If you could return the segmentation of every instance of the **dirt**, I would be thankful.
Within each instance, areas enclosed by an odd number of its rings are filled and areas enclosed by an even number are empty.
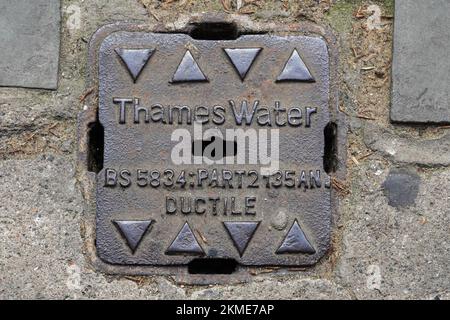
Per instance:
[[[67,124],[60,122],[56,122],[56,123],[35,129],[25,130],[21,132],[10,135],[1,135],[0,140],[0,159],[4,160],[13,158],[18,159],[26,158],[31,155],[44,154],[48,153],[53,154],[67,154],[71,153],[72,145],[73,143],[67,138],[73,134],[72,129]]]

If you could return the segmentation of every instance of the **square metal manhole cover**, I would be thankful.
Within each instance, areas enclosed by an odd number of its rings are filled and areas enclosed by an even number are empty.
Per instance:
[[[330,102],[330,59],[327,44],[321,37],[297,35],[282,36],[271,34],[243,35],[233,40],[197,40],[186,34],[157,33],[119,30],[105,37],[98,49],[99,120],[104,129],[104,150],[103,169],[97,174],[96,207],[96,251],[101,260],[109,264],[131,266],[183,266],[198,258],[233,259],[242,266],[303,266],[315,264],[328,250],[330,241],[332,200],[329,176],[323,167],[328,147],[324,135],[332,120]]]

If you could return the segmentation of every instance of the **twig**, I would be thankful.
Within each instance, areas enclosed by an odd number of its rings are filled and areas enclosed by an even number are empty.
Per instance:
[[[346,196],[352,193],[351,192],[348,186],[344,183],[340,181],[333,177],[331,178],[332,186],[340,195],[345,196]]]
[[[50,129],[47,131],[52,134],[54,136],[58,138],[60,138],[60,136],[55,133]]]
[[[280,269],[280,267],[274,267],[272,268],[268,268],[257,270],[249,270],[250,274],[255,275],[266,273],[271,273],[275,271]]]
[[[207,240],[203,235],[198,229],[195,230],[196,232],[205,244],[208,244],[208,241]]]
[[[362,6],[360,6],[354,16],[356,18],[361,19],[359,18],[364,18],[366,16],[365,13],[367,11],[363,10],[362,11]]]
[[[81,97],[80,95],[80,99],[79,97],[80,102],[84,102],[88,95],[89,96],[95,89],[95,87],[91,87],[93,88],[90,88],[86,91],[85,92]]]
[[[341,108],[341,105],[340,107],[339,105],[338,110],[348,116],[350,116],[346,111]]]
[[[358,113],[357,117],[360,118],[368,120],[376,120],[376,118],[371,117],[359,114]]]
[[[160,20],[159,18],[152,10],[148,9],[148,11],[155,20],[159,22]]]
[[[353,156],[351,156],[351,160],[357,165],[359,166],[360,164],[358,160]]]
[[[230,0],[221,0],[221,2],[225,12],[230,13],[232,11],[231,4]]]
[[[358,158],[359,161],[361,161],[367,158],[375,153],[376,152],[371,152],[367,154]]]

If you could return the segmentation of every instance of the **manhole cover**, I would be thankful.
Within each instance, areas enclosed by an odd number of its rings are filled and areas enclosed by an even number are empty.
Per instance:
[[[132,266],[166,266],[185,265],[200,258],[233,259],[242,266],[302,266],[315,264],[329,248],[331,219],[331,199],[330,178],[324,170],[324,158],[327,148],[324,133],[331,120],[329,55],[326,42],[322,38],[311,36],[243,35],[234,40],[196,40],[185,34],[118,31],[107,36],[99,48],[99,105],[98,118],[104,129],[104,168],[97,174],[96,213],[96,246],[98,255],[105,263]]]

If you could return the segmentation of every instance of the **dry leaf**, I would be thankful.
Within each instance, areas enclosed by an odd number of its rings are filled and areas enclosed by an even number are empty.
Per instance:
[[[221,0],[222,5],[225,11],[228,12],[232,11],[232,9],[231,0]]]
[[[351,192],[348,186],[344,183],[340,181],[333,177],[331,180],[332,182],[332,187],[342,196],[346,196],[350,194]]]
[[[254,7],[250,6],[245,6],[239,10],[239,13],[244,14],[251,14],[256,12],[256,9]]]

